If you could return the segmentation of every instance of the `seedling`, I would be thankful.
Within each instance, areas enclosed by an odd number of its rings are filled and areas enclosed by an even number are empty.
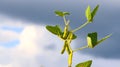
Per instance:
[[[87,45],[80,48],[75,49],[73,50],[70,45],[73,40],[77,38],[77,37],[74,33],[79,30],[86,26],[87,25],[93,22],[95,16],[98,10],[99,6],[98,4],[91,12],[91,7],[89,6],[87,7],[85,13],[86,19],[87,21],[83,24],[77,28],[72,30],[72,28],[71,30],[69,25],[70,21],[71,20],[67,20],[66,17],[67,16],[71,14],[69,12],[57,11],[59,10],[55,11],[56,16],[62,17],[64,21],[65,26],[63,32],[61,29],[59,25],[52,26],[48,25],[46,27],[47,30],[55,35],[56,35],[61,39],[65,42],[64,43],[63,47],[61,51],[61,54],[64,54],[65,50],[67,52],[68,56],[68,67],[72,67],[72,63],[73,53],[79,50],[82,50],[86,48],[94,48],[96,46],[100,43],[104,41],[112,35],[113,34],[110,34],[99,40],[98,41],[98,37],[97,32],[88,33],[87,38]],[[84,62],[83,62],[76,65],[75,67],[91,67],[92,61],[93,60],[89,60]]]

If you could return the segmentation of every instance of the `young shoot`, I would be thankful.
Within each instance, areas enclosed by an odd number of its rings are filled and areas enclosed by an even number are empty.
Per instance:
[[[74,33],[81,29],[90,23],[92,23],[97,12],[99,7],[99,5],[97,5],[91,12],[91,7],[89,6],[87,7],[85,13],[86,19],[87,21],[82,25],[73,30],[68,29],[71,27],[69,25],[70,21],[66,19],[66,15],[67,16],[71,14],[69,12],[65,12],[57,10],[55,12],[56,16],[62,17],[65,25],[64,30],[61,29],[59,25],[52,26],[48,25],[46,27],[47,30],[53,34],[58,36],[59,38],[63,40],[64,44],[63,43],[63,47],[61,51],[61,54],[64,54],[65,52],[66,51],[68,55],[68,67],[72,67],[72,61],[73,63],[72,57],[73,59],[74,52],[85,49],[86,48],[93,48],[99,44],[100,43],[104,41],[110,37],[112,35],[110,34],[108,35],[99,40],[98,41],[98,36],[97,32],[94,32],[88,33],[86,40],[87,40],[87,45],[83,46],[84,47],[77,48],[73,50],[71,47],[71,43],[74,39],[78,38],[77,37]],[[91,67],[92,61],[93,60],[89,60],[84,62],[83,62],[76,65],[75,67]]]

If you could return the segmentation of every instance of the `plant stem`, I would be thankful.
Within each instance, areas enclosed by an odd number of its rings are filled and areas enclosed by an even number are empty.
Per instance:
[[[75,50],[72,51],[75,52],[79,50],[82,50],[89,47],[87,46],[83,46],[83,47],[75,49]]]
[[[86,22],[77,28],[73,30],[71,31],[73,32],[77,32],[75,31],[79,30],[84,27],[91,22],[86,21],[88,22]]]
[[[63,16],[63,18],[65,25],[67,25],[67,21],[65,16]]]

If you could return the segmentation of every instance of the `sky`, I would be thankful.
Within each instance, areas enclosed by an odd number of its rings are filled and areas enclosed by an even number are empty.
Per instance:
[[[62,41],[54,35],[47,31],[45,27],[47,25],[59,25],[62,27],[64,26],[63,19],[59,17],[55,16],[54,11],[56,10],[67,11],[71,13],[72,14],[66,18],[71,20],[70,25],[72,29],[73,29],[83,24],[86,19],[85,16],[85,10],[89,4],[93,9],[98,3],[100,6],[97,14],[95,17],[94,22],[88,25],[82,29],[75,33],[79,37],[71,43],[71,45],[74,49],[85,45],[86,44],[86,39],[87,33],[94,32],[98,32],[99,39],[111,33],[113,34],[110,38],[105,41],[97,46],[93,49],[85,49],[81,51],[74,53],[73,63],[73,67],[78,63],[81,62],[89,60],[93,60],[92,67],[120,67],[120,50],[119,39],[120,41],[119,35],[120,33],[119,28],[120,22],[119,24],[120,18],[119,20],[120,12],[120,4],[119,6],[120,1],[118,0],[85,0],[36,0],[0,0],[0,67],[67,67],[67,54],[62,55],[61,56],[60,51],[63,45],[63,41]]]

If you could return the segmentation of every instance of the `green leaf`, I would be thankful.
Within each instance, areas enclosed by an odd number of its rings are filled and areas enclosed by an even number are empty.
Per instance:
[[[83,62],[76,65],[75,67],[91,67],[92,61],[93,60],[89,60],[84,62]]]
[[[73,36],[72,40],[76,39],[77,37],[74,33]]]
[[[67,15],[71,15],[70,14],[69,12],[64,12],[57,10],[55,12],[56,16],[58,16],[62,17]]]
[[[96,14],[98,10],[99,6],[98,4],[93,10],[91,13],[92,19],[91,17],[91,21],[93,21],[94,17]]]
[[[63,12],[64,16],[66,15],[70,15],[70,13],[68,12]]]
[[[88,47],[90,48],[94,48],[96,46],[97,42],[97,32],[92,32],[94,33],[88,33],[87,39]]]
[[[88,22],[92,22],[94,18],[94,17],[96,14],[98,10],[99,6],[98,4],[93,10],[91,13],[91,9],[90,6],[87,7],[86,12],[86,17]]]
[[[109,38],[112,34],[110,34],[106,36],[97,42],[97,44],[98,44],[104,41]]]
[[[63,12],[56,10],[58,11],[55,11],[56,16],[59,16],[63,17]]]
[[[113,34],[110,34],[103,38],[99,40],[97,39],[98,35],[97,37],[97,32],[92,32],[94,33],[88,33],[87,39],[87,43],[89,48],[93,48],[99,44],[100,43],[104,41],[112,35]]]
[[[91,17],[91,9],[89,5],[86,10],[86,15],[87,21],[89,21],[90,23]]]
[[[51,26],[47,25],[46,28],[48,31],[56,35],[60,36],[62,33],[62,32],[59,26],[58,25],[54,26]]]

